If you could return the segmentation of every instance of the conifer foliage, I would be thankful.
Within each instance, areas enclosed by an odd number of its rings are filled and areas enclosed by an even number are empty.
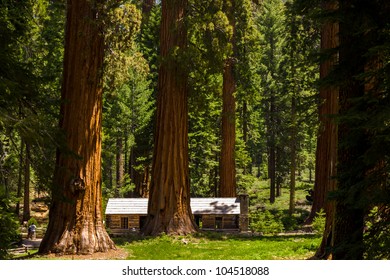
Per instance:
[[[7,246],[17,238],[17,226],[30,218],[32,204],[38,200],[50,206],[49,223],[40,249],[41,253],[87,254],[116,248],[103,225],[104,204],[110,197],[149,197],[148,217],[142,232],[147,235],[192,233],[198,230],[190,208],[190,197],[234,196],[250,193],[253,231],[260,217],[275,218],[272,207],[285,197],[290,203],[282,220],[289,220],[295,229],[325,213],[326,219],[322,240],[315,257],[323,259],[389,259],[390,233],[389,157],[390,151],[390,82],[390,5],[388,0],[262,0],[174,0],[152,1],[117,0],[19,1],[4,1],[0,3],[0,226],[8,225],[8,233],[0,236],[0,258],[7,258]],[[303,188],[311,193],[304,202],[297,194]]]

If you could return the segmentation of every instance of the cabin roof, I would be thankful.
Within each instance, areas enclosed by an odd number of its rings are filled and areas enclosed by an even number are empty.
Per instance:
[[[191,198],[191,208],[193,214],[206,214],[219,215],[223,214],[240,215],[240,202],[238,198]],[[108,201],[105,214],[110,214],[116,215],[120,214],[130,214],[147,215],[148,198],[110,198]]]

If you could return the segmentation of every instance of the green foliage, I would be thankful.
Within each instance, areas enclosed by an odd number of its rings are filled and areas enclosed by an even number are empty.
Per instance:
[[[140,29],[141,23],[141,13],[134,4],[126,3],[122,4],[122,5],[108,9],[106,16],[104,19],[104,31],[106,48],[105,53],[105,81],[106,89],[113,91],[127,81],[129,74],[128,72],[130,67],[137,66],[140,54],[135,55],[135,39]],[[137,71],[148,71],[142,65]]]
[[[201,71],[191,72],[191,85],[193,89],[190,90],[189,103],[189,151],[190,155],[189,159],[190,163],[191,194],[195,196],[211,196],[215,188],[216,181],[218,178],[218,168],[219,164],[218,155],[220,149],[219,144],[219,126],[221,110],[221,101],[218,97],[218,93],[220,86],[221,77],[218,75],[202,75]]]
[[[326,214],[322,208],[318,213],[317,211],[315,218],[313,219],[312,226],[313,230],[318,233],[323,233],[325,228]]]
[[[33,172],[32,178],[36,189],[43,190],[48,190],[51,184],[51,177],[54,172],[55,156],[55,149],[60,143],[56,127],[59,110],[59,92],[62,67],[64,8],[63,3],[44,1],[24,1],[16,3],[12,1],[2,1],[0,7],[1,36],[0,41],[0,59],[2,63],[0,67],[0,137],[6,137],[11,144],[7,159],[9,165],[13,161],[12,169],[7,168],[7,172],[2,173],[7,190],[15,193],[18,182],[18,168],[16,162],[20,161],[21,146],[28,143],[30,150],[30,159]]]
[[[230,57],[233,51],[231,41],[233,34],[233,29],[230,24],[228,16],[223,6],[223,1],[204,0],[200,1],[191,0],[189,4],[190,9],[188,13],[188,36],[190,44],[189,47],[190,60],[196,63],[202,63],[203,67],[207,67],[211,73],[221,72],[223,67],[223,63],[227,57]]]
[[[365,259],[384,259],[388,260],[390,257],[390,220],[389,216],[390,208],[388,207],[380,207],[376,206],[371,209],[369,214],[366,220],[365,243],[366,250],[365,255]]]
[[[152,93],[148,79],[148,73],[145,69],[148,69],[147,62],[137,53],[133,55],[134,64],[128,66],[128,76],[126,82],[124,83],[104,99],[104,107],[103,134],[104,132],[103,145],[104,150],[103,157],[103,163],[105,186],[111,188],[110,178],[109,174],[112,172],[117,151],[116,142],[117,137],[124,140],[124,153],[128,155],[131,150],[137,149],[136,164],[144,166],[145,162],[149,160],[148,156],[152,146],[151,141],[151,134],[149,133],[150,125],[154,112],[154,103],[152,97]],[[130,190],[132,190],[134,186],[127,173],[123,188],[120,192],[123,194]],[[144,69],[144,71],[139,70]]]
[[[33,224],[38,227],[38,223],[36,219],[33,217],[31,217],[28,221],[27,226],[29,226]]]
[[[148,20],[144,20],[141,25],[141,12],[134,4],[126,3],[127,4],[112,8],[107,12],[105,34],[106,40],[105,75],[105,92],[103,108],[103,168],[104,194],[110,197],[117,195],[124,196],[130,193],[135,187],[132,176],[133,170],[139,171],[149,164],[152,150],[152,121],[154,113],[154,99],[155,73],[151,74],[150,70],[156,71],[157,67],[154,63],[155,57],[146,59],[149,46],[154,49],[155,33],[146,35],[145,30],[152,32],[159,21],[154,15],[149,15]],[[123,165],[123,182],[119,182],[114,175],[118,172],[119,164]],[[123,162],[117,164],[116,159],[120,154],[124,158]],[[118,151],[118,140],[123,144],[122,151]],[[119,185],[113,184],[114,178]],[[144,36],[140,34],[141,27],[143,32]],[[153,13],[158,14],[153,8]]]
[[[251,230],[257,232],[259,232],[265,234],[273,234],[283,232],[284,228],[282,221],[277,217],[273,215],[270,211],[266,210],[261,212],[257,213],[251,215],[250,220],[251,218],[250,226]]]
[[[12,208],[10,207],[11,201],[4,196],[4,191],[2,185],[0,185],[1,188],[0,192],[0,259],[5,259],[9,258],[7,251],[11,246],[11,243],[19,240],[19,226],[17,217],[12,212]]]
[[[150,71],[149,75],[152,82],[152,87],[156,92],[157,84],[158,73],[159,61],[158,63],[160,38],[159,36],[161,16],[161,6],[156,4],[152,8],[149,15],[143,15],[141,27],[141,31],[137,40],[140,50],[144,57],[148,62]]]

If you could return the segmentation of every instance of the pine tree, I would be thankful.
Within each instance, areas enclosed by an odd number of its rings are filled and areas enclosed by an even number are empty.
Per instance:
[[[279,106],[281,98],[281,64],[283,60],[283,50],[284,40],[282,34],[284,34],[284,27],[283,23],[284,17],[284,7],[282,1],[276,0],[268,0],[263,3],[258,20],[259,30],[263,36],[262,40],[263,52],[262,65],[259,70],[261,78],[263,116],[266,133],[267,141],[268,169],[268,177],[270,180],[270,202],[274,203],[276,195],[276,180],[278,175],[277,168],[279,164],[279,159],[283,157],[277,154],[279,139],[278,131],[284,130],[278,125],[282,124],[280,117],[281,108]]]

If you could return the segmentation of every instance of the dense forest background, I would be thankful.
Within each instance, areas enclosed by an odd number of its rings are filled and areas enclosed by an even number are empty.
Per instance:
[[[390,245],[389,192],[390,117],[389,90],[390,5],[384,0],[367,1],[239,0],[189,0],[185,7],[185,48],[178,47],[168,50],[180,67],[177,73],[185,73],[188,96],[188,150],[189,190],[192,197],[234,196],[245,193],[250,195],[253,219],[268,219],[263,201],[259,200],[260,184],[271,204],[283,195],[289,197],[289,212],[285,213],[291,223],[310,224],[319,212],[327,214],[323,241],[317,255],[321,258],[388,258]],[[54,175],[59,152],[67,149],[66,134],[58,125],[61,113],[63,79],[67,6],[64,0],[0,1],[0,217],[2,230],[1,249],[13,240],[20,223],[31,219],[30,204],[33,199],[52,204]],[[157,126],[160,116],[156,109],[160,89],[159,70],[165,59],[161,54],[162,39],[160,26],[163,16],[161,2],[152,0],[134,1],[96,1],[94,8],[99,11],[96,23],[104,39],[104,51],[102,89],[102,204],[110,197],[149,197],[153,177],[152,172]],[[296,189],[313,190],[309,198],[313,209],[305,216],[297,215]],[[75,118],[73,126],[78,127],[83,119]]]

